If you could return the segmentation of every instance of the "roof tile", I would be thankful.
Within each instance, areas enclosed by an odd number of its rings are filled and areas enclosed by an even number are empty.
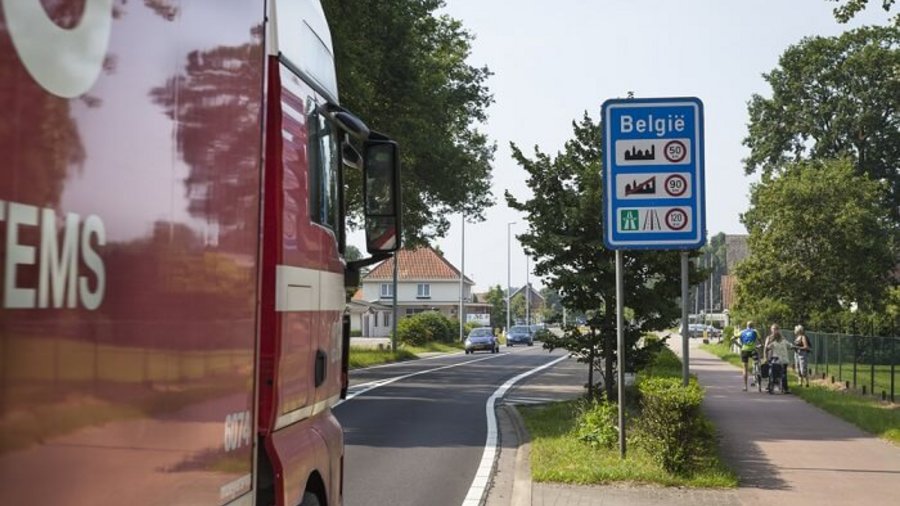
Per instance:
[[[396,253],[399,267],[399,280],[459,280],[459,270],[430,247],[421,247],[413,250],[403,249]],[[393,279],[393,259],[389,259],[379,264],[364,277],[365,280],[388,280]],[[472,280],[466,277],[465,282],[475,284]]]

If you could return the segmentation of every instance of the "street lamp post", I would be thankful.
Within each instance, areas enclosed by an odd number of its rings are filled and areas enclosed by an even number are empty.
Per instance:
[[[465,215],[462,213],[462,234],[461,257],[460,282],[459,287],[459,309],[458,313],[459,321],[459,338],[460,342],[465,341],[464,330],[465,307],[464,280],[465,256]]]
[[[530,259],[526,253],[526,316],[526,325],[531,325],[530,306],[530,294],[531,290],[530,283]]]
[[[510,237],[511,231],[511,226],[517,222],[508,222],[508,232],[507,237],[508,249],[507,253],[508,267],[507,292],[506,304],[507,308],[506,328],[505,331],[508,337],[510,326],[511,288],[511,241]]]

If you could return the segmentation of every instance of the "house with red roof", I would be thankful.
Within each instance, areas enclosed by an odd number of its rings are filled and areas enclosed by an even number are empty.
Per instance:
[[[398,274],[397,302],[399,318],[425,311],[437,311],[450,318],[458,318],[460,294],[460,271],[437,251],[429,246],[412,249],[404,249],[397,252]],[[394,265],[393,259],[389,259],[376,266],[361,279],[362,288],[354,295],[354,300],[377,304],[393,310],[393,287]],[[465,301],[465,311],[468,321],[473,315],[490,314],[490,304],[472,302],[472,289],[476,282],[467,277],[463,277],[463,294]],[[388,315],[381,315],[387,317],[387,329],[391,327]],[[383,319],[377,323],[383,324]]]

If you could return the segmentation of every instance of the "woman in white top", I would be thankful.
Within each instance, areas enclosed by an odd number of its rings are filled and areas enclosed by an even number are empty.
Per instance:
[[[766,358],[777,357],[778,361],[770,369],[770,374],[774,374],[774,378],[779,379],[781,383],[781,391],[788,394],[787,368],[790,363],[790,346],[780,333],[780,329],[777,324],[773,324],[767,337],[765,342]]]

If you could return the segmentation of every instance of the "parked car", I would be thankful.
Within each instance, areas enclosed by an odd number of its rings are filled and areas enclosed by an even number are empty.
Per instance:
[[[465,353],[469,354],[479,350],[489,351],[492,353],[499,353],[499,343],[491,328],[485,327],[480,327],[471,330],[465,342]]]
[[[522,325],[523,326],[512,326],[507,335],[507,346],[512,346],[515,344],[526,344],[532,347],[534,339],[530,327]]]
[[[722,331],[712,325],[699,323],[689,324],[688,336],[692,338],[700,338],[704,337],[704,331],[707,338],[718,338],[722,336]]]

